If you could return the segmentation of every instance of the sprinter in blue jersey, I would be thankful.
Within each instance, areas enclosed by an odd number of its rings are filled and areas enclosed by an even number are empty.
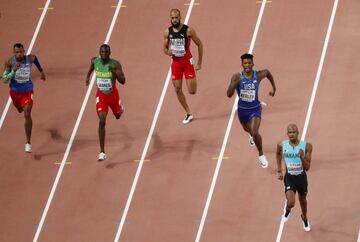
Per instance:
[[[270,96],[274,96],[276,91],[276,86],[272,75],[268,69],[257,71],[253,70],[254,63],[253,62],[253,55],[246,53],[241,56],[242,65],[243,71],[237,73],[232,76],[230,84],[227,91],[227,95],[229,98],[233,96],[235,89],[239,97],[238,106],[238,116],[243,128],[249,135],[249,144],[252,146],[256,145],[259,155],[259,161],[262,168],[268,168],[268,162],[264,154],[262,144],[262,138],[259,131],[261,120],[261,114],[262,108],[258,96],[259,84],[265,77],[269,80],[272,86],[272,90],[269,94]]]
[[[302,213],[301,216],[304,230],[308,232],[310,231],[310,224],[307,217],[307,200],[306,198],[308,190],[307,188],[308,184],[306,172],[310,168],[312,149],[312,144],[305,141],[301,141],[298,137],[299,133],[298,128],[294,123],[287,126],[287,135],[289,139],[283,141],[277,145],[277,150],[276,154],[277,162],[277,173],[280,180],[284,179],[285,193],[287,201],[286,208],[284,212],[283,219],[284,223],[288,220],[289,214],[295,203],[295,195],[297,190]],[[283,158],[284,159],[286,169],[284,177],[281,166]]]
[[[16,43],[13,47],[14,56],[11,57],[5,64],[4,72],[2,76],[3,83],[9,83],[10,89],[10,96],[14,105],[19,113],[24,112],[25,122],[25,131],[26,135],[25,152],[31,153],[32,151],[31,141],[32,123],[31,113],[33,102],[33,83],[31,79],[31,74],[32,64],[34,64],[40,72],[40,78],[45,81],[46,78],[38,59],[35,55],[25,55],[25,49],[21,43]]]

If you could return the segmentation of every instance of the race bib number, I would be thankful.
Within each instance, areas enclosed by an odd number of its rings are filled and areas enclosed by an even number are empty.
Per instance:
[[[182,39],[171,39],[170,42],[170,49],[172,54],[177,57],[181,57],[185,56],[186,52],[185,47],[185,38],[180,38]]]
[[[112,89],[112,83],[111,79],[98,78],[96,79],[97,83],[97,86],[100,91],[108,91]]]
[[[15,76],[15,80],[19,83],[25,83],[29,81],[30,81],[31,70],[30,67],[27,66],[23,68],[20,68],[16,71]]]
[[[240,98],[242,101],[249,102],[253,102],[255,99],[255,90],[243,90],[243,88],[240,92]]]
[[[303,171],[301,164],[297,163],[288,163],[287,166],[287,170],[289,174],[293,175],[297,175],[302,173]]]

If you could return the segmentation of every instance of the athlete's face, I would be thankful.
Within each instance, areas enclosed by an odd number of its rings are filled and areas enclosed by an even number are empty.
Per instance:
[[[180,14],[176,11],[172,11],[170,14],[171,25],[175,28],[178,28],[180,25],[181,18]]]
[[[299,132],[297,126],[293,125],[289,125],[287,129],[287,135],[290,141],[294,143],[298,140],[298,136]]]
[[[243,61],[242,59],[242,64],[243,70],[247,73],[251,73],[252,69],[254,65],[252,59],[244,59]]]
[[[101,47],[99,52],[100,54],[101,59],[104,60],[108,60],[110,56],[111,53],[109,48],[105,47]]]
[[[13,50],[15,57],[17,61],[21,61],[24,60],[24,55],[25,51],[23,47],[17,48],[19,47],[15,47]]]

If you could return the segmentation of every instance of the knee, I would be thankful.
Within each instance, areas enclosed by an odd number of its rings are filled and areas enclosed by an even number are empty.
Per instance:
[[[287,207],[288,209],[292,209],[295,205],[295,202],[293,201],[287,201]]]
[[[26,119],[31,119],[31,111],[30,110],[26,110],[25,108],[24,113],[25,120]]]
[[[105,128],[106,122],[106,120],[102,118],[100,118],[99,123],[99,127],[101,128]]]
[[[175,91],[177,95],[181,95],[182,93],[182,88],[180,87],[175,87]]]
[[[252,130],[251,128],[250,132],[251,136],[254,136],[252,137],[257,136],[259,135],[259,134],[258,130]]]
[[[189,94],[193,95],[196,94],[196,89],[192,90],[189,90]]]

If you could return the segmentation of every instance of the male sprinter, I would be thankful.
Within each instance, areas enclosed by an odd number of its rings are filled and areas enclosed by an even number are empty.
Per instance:
[[[125,84],[125,77],[123,72],[122,67],[119,61],[110,58],[111,50],[109,45],[105,44],[100,46],[99,54],[100,52],[100,57],[96,57],[92,58],[89,70],[87,74],[86,81],[86,85],[89,85],[91,73],[95,70],[96,81],[97,85],[96,102],[96,108],[99,119],[99,126],[98,131],[100,146],[100,152],[98,157],[98,161],[102,161],[106,159],[105,148],[104,150],[105,142],[105,129],[106,119],[109,107],[111,108],[114,115],[116,119],[120,119],[121,116],[124,111],[123,107],[120,100],[118,91],[116,87],[116,80],[123,85]]]
[[[284,222],[288,221],[289,214],[295,203],[295,195],[298,190],[298,197],[300,204],[302,213],[301,216],[304,230],[309,232],[311,228],[307,216],[307,202],[306,198],[308,190],[308,185],[307,176],[305,171],[308,171],[310,167],[312,150],[312,144],[305,141],[300,141],[298,137],[299,133],[298,128],[294,123],[287,126],[287,135],[289,139],[283,141],[277,145],[277,150],[276,154],[277,162],[277,169],[278,179],[280,180],[284,179],[285,193],[287,201],[286,208],[283,217]],[[282,159],[284,159],[286,169],[284,178],[281,167]]]
[[[256,145],[259,153],[259,161],[262,168],[268,168],[268,162],[263,152],[262,139],[261,134],[260,136],[259,131],[261,120],[261,114],[262,108],[258,96],[259,84],[265,77],[269,80],[272,86],[272,91],[268,92],[270,96],[274,96],[276,91],[275,83],[272,75],[269,70],[265,69],[265,70],[256,71],[252,69],[254,65],[253,60],[253,55],[246,53],[241,56],[243,71],[236,73],[232,76],[230,84],[227,91],[227,95],[229,98],[233,96],[235,89],[239,97],[238,106],[238,116],[241,124],[246,132],[250,134],[249,143],[252,146]]]
[[[5,68],[2,77],[4,83],[10,82],[10,96],[14,105],[19,113],[24,112],[25,122],[25,133],[26,135],[25,152],[30,153],[32,152],[31,138],[32,126],[32,121],[31,112],[33,104],[33,83],[31,79],[31,70],[33,62],[41,74],[40,78],[44,81],[46,80],[45,74],[42,68],[38,59],[35,55],[25,55],[25,49],[21,43],[16,43],[13,47],[14,56],[9,59],[5,64]]]
[[[186,111],[186,115],[182,123],[187,124],[191,122],[193,118],[182,89],[182,77],[185,76],[187,87],[190,94],[195,94],[197,89],[197,83],[195,70],[200,70],[201,68],[203,52],[203,46],[201,41],[193,28],[181,23],[181,17],[180,10],[176,9],[172,9],[170,12],[170,16],[171,26],[165,30],[163,49],[164,53],[172,57],[172,62],[171,66],[173,83],[178,99],[180,103]],[[192,54],[190,52],[190,44],[191,38],[198,47],[198,60],[194,70]]]

